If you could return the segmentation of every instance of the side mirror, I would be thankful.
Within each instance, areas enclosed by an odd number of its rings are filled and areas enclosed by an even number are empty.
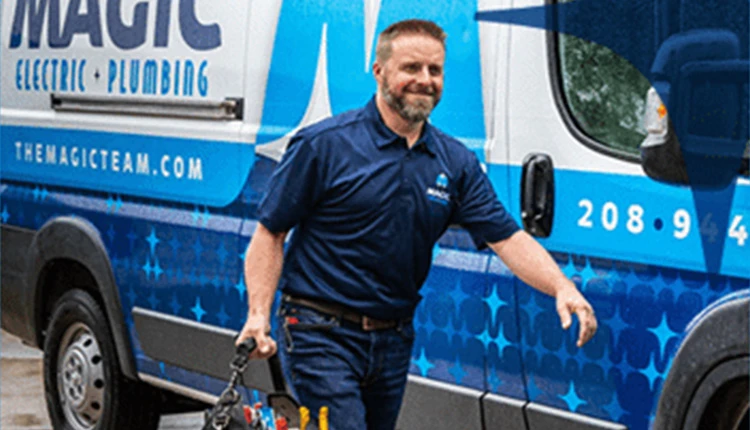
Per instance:
[[[659,181],[678,184],[685,184],[704,189],[726,188],[741,173],[748,140],[748,86],[750,71],[750,61],[738,58],[738,40],[733,33],[722,30],[698,30],[672,36],[660,48],[652,68],[652,74],[659,79],[649,91],[646,104],[645,124],[648,134],[641,145],[641,159],[643,168],[647,175]]]

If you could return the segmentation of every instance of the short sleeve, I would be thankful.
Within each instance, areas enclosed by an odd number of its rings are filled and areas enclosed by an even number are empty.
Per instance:
[[[277,233],[289,231],[310,213],[324,191],[320,156],[310,138],[297,134],[291,140],[284,155],[271,176],[267,190],[259,205],[258,212],[258,220],[269,230]]]
[[[508,238],[520,229],[518,225],[500,202],[487,176],[482,169],[477,158],[472,153],[470,161],[463,170],[463,175],[458,184],[458,201],[456,210],[453,218],[453,222],[461,225],[470,232],[477,248],[482,249],[489,243],[494,243]]]

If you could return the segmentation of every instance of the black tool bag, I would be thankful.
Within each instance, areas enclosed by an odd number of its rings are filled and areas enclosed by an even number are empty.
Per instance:
[[[205,423],[201,430],[251,430],[244,413],[243,406],[242,397],[236,388],[238,384],[244,385],[242,379],[242,375],[246,368],[249,360],[248,356],[256,347],[256,343],[254,339],[250,338],[245,341],[236,348],[236,354],[231,363],[232,375],[229,383],[227,387],[220,396],[216,404],[213,408],[206,412]]]
[[[249,360],[249,355],[257,346],[255,340],[251,338],[237,346],[235,356],[230,364],[232,375],[227,387],[220,396],[215,406],[206,412],[204,425],[201,430],[253,430],[265,428],[257,414],[253,414],[254,422],[248,423],[243,407],[242,397],[237,390],[238,385],[245,385],[242,376],[247,367]],[[273,409],[275,416],[285,418],[290,429],[299,427],[300,421],[299,406],[295,399],[289,394],[284,378],[279,358],[276,354],[267,360],[275,391],[266,395],[268,406]]]

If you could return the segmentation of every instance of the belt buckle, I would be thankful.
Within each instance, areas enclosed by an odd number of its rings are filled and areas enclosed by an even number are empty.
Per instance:
[[[361,320],[362,324],[362,329],[365,331],[372,331],[377,329],[377,325],[375,320],[372,319],[367,316],[363,315]]]

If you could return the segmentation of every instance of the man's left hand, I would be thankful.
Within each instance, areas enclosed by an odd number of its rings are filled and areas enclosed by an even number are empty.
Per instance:
[[[593,308],[572,283],[558,289],[556,296],[556,305],[557,311],[560,317],[563,329],[567,330],[572,325],[572,314],[577,315],[580,325],[579,337],[576,346],[581,347],[592,338],[597,329],[598,325]]]

